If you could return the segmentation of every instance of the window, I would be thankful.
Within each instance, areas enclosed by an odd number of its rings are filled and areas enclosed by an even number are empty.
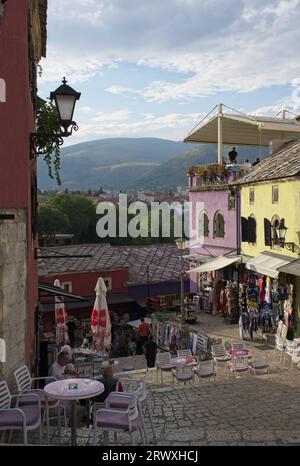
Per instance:
[[[229,194],[228,197],[228,210],[235,210],[236,206],[236,196]]]
[[[224,238],[225,234],[225,224],[223,215],[219,212],[217,212],[214,217],[214,237],[217,238]]]
[[[272,229],[272,245],[275,246],[280,246],[280,243],[277,229],[280,223],[280,219],[278,216],[274,216],[271,221]]]
[[[248,216],[248,242],[254,244],[256,243],[256,220],[253,214],[251,214],[249,218]]]
[[[112,289],[112,281],[111,277],[103,277],[104,282],[107,289],[107,291],[111,291]]]
[[[201,236],[208,237],[209,235],[209,221],[208,216],[206,212],[201,212],[199,216],[199,224],[198,229],[200,238]]]
[[[251,214],[248,218],[242,217],[241,218],[242,241],[242,242],[246,242],[254,244],[256,243],[256,222],[255,218],[253,214]]]
[[[279,199],[279,187],[277,186],[272,186],[272,203],[278,203]]]
[[[62,282],[62,284],[61,285],[64,290],[70,293],[72,292],[72,282],[70,281],[68,282]]]
[[[249,204],[252,205],[254,204],[255,197],[254,188],[249,188]]]
[[[271,223],[268,219],[264,218],[264,227],[265,245],[268,246],[272,246],[272,227]]]

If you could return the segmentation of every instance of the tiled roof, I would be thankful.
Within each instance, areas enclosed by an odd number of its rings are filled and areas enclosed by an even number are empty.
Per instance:
[[[39,272],[39,276],[54,274],[73,272],[82,272],[112,270],[129,269],[129,276],[128,283],[129,285],[171,281],[179,281],[181,272],[180,253],[174,244],[163,244],[144,246],[112,246],[108,244],[83,244],[76,245],[40,248],[38,256],[43,256],[38,260]],[[184,270],[189,270],[189,265],[188,261],[184,261]],[[78,255],[89,255],[92,257],[72,257]],[[63,254],[70,257],[58,257]],[[51,258],[43,257],[44,256],[52,256]]]
[[[267,157],[253,167],[249,173],[234,183],[232,184],[238,184],[253,183],[257,182],[291,177],[300,175],[300,138],[292,141],[287,142],[276,152]]]

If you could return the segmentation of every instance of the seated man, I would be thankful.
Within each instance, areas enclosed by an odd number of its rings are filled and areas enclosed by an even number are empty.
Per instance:
[[[70,362],[69,352],[64,350],[58,353],[57,360],[51,366],[49,370],[49,376],[53,376],[54,377],[58,380],[80,377],[79,373],[75,370],[73,365]]]
[[[103,370],[103,374],[101,378],[99,378],[99,382],[101,382],[104,386],[104,392],[99,395],[92,400],[92,401],[99,402],[104,402],[107,397],[111,392],[116,391],[116,387],[118,380],[117,378],[113,377],[113,366],[108,366]]]

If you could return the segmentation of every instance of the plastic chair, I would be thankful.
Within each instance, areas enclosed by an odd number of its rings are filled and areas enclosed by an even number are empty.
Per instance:
[[[247,358],[241,357],[236,357],[231,361],[227,362],[227,379],[229,375],[229,373],[235,374],[236,378],[239,374],[243,373],[247,373],[249,376],[250,372],[248,361]]]
[[[202,362],[195,368],[194,369],[194,374],[198,376],[199,381],[200,383],[200,378],[209,379],[209,381],[212,377],[215,382],[216,376],[215,362],[213,360],[209,360],[209,361]]]
[[[274,354],[274,358],[275,360],[279,352],[280,357],[279,362],[282,363],[285,349],[286,344],[286,340],[284,340],[280,337],[277,335],[275,335],[275,339]]]
[[[22,430],[23,434],[23,442],[26,446],[28,442],[27,437],[27,432],[39,428],[40,445],[42,442],[41,417],[41,403],[38,394],[23,394],[11,395],[11,394],[6,381],[2,380],[0,383],[0,430]],[[23,401],[28,398],[36,404],[33,405],[19,406],[20,401]],[[16,407],[11,407],[12,398],[16,398]]]
[[[135,445],[133,434],[136,430],[140,433],[143,445],[148,444],[144,436],[142,419],[138,407],[138,397],[141,396],[141,391],[139,390],[131,395],[127,409],[121,410],[110,408],[105,408],[94,412],[93,421],[93,445],[96,445],[96,437],[97,429],[100,428],[104,433],[104,439],[107,443],[107,433],[110,431],[117,433],[119,432],[128,433],[130,437],[132,445]]]
[[[236,350],[245,349],[245,345],[243,341],[239,342],[236,342],[231,344],[231,350]]]
[[[188,380],[189,382],[193,381],[194,376],[194,372],[192,366],[185,365],[183,364],[179,364],[181,365],[177,365],[176,369],[172,369],[173,381],[173,385],[175,381],[175,379],[179,382],[183,382],[185,385]]]
[[[66,420],[65,406],[61,405],[60,404],[59,400],[49,399],[43,389],[38,389],[32,388],[34,381],[44,380],[48,383],[56,380],[56,378],[51,376],[43,377],[32,378],[28,368],[25,364],[19,368],[13,373],[17,388],[18,393],[29,393],[33,395],[37,395],[40,401],[42,407],[44,411],[43,423],[46,422],[47,437],[47,441],[49,444],[49,422],[50,418],[49,409],[57,408],[57,418],[58,428],[60,432],[60,409],[62,409],[64,413],[65,424]],[[30,397],[26,397],[26,399],[22,400],[22,406],[36,403],[36,397],[33,397],[30,401]]]
[[[249,363],[249,368],[251,373],[252,371],[255,376],[256,374],[256,372],[262,370],[266,370],[266,373],[269,373],[269,368],[268,353],[261,355],[257,356],[256,354]]]
[[[197,365],[199,363],[198,358],[197,356],[193,356],[193,355],[190,349],[183,349],[181,350],[177,350],[177,356],[178,358],[183,357],[192,358],[194,359],[194,363],[190,363]]]
[[[156,356],[157,379],[158,382],[158,373],[160,370],[161,376],[161,383],[163,383],[163,372],[170,372],[173,370],[172,369],[176,368],[176,364],[172,363],[171,358],[171,353],[169,352],[164,352],[160,353],[157,353]]]
[[[227,361],[228,363],[231,359],[231,358],[230,354],[229,356],[224,345],[212,345],[212,353],[213,361],[214,359],[216,365],[216,369],[218,368],[218,364],[222,364],[225,368],[226,370],[227,366]]]
[[[286,344],[284,354],[283,353],[283,358],[284,364],[286,360],[286,356],[289,356],[291,359],[291,364],[290,368],[292,369],[293,365],[293,363],[298,363],[300,360],[300,347],[298,342],[294,340],[286,340]]]
[[[150,409],[148,403],[148,393],[146,389],[146,384],[145,382],[147,374],[143,378],[139,379],[135,379],[127,377],[120,378],[118,382],[122,385],[123,391],[121,392],[111,392],[105,401],[105,407],[119,409],[127,409],[130,397],[135,392],[141,388],[141,393],[138,399],[138,407],[142,416],[148,415],[151,427],[154,442],[156,442],[156,436],[152,418]],[[144,424],[143,425],[146,440],[147,442],[146,430]]]

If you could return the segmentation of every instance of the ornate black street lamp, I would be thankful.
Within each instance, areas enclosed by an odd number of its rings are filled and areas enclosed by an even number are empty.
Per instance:
[[[300,247],[298,246],[293,242],[286,242],[285,239],[286,233],[288,228],[285,226],[284,219],[281,219],[277,227],[276,228],[280,246],[294,253],[300,254]]]
[[[50,141],[59,146],[63,145],[63,138],[66,137],[71,136],[73,131],[77,131],[78,127],[77,122],[73,121],[73,117],[76,101],[80,99],[81,93],[76,91],[68,85],[66,79],[64,77],[61,85],[54,91],[50,93],[50,98],[55,104],[58,115],[57,125],[59,129],[50,134],[42,134],[38,132],[30,134],[30,151],[36,155],[41,154],[46,154],[48,150],[44,143],[45,141]]]
[[[181,320],[183,324],[184,322],[184,286],[183,273],[184,275],[183,268],[183,253],[184,251],[187,247],[187,241],[183,238],[179,238],[175,240],[175,241],[177,249],[180,251],[181,274],[181,294],[180,292],[181,302],[180,306],[181,314]]]

